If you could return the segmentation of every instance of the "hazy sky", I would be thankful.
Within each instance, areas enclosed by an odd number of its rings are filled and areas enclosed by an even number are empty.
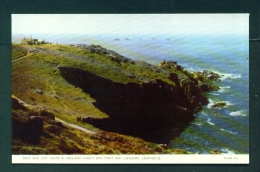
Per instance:
[[[249,14],[72,14],[12,14],[12,34],[25,34],[27,35],[37,33],[45,34],[46,33],[79,34],[147,34],[151,35],[160,34],[213,34],[217,35],[222,34],[248,34],[249,30]]]

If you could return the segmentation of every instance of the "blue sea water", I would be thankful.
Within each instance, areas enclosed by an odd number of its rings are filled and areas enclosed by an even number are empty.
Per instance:
[[[216,83],[220,88],[220,90],[211,92],[204,94],[209,98],[210,103],[203,107],[203,111],[193,115],[197,116],[192,123],[179,137],[172,140],[170,144],[171,147],[185,149],[194,153],[199,152],[208,154],[211,150],[216,149],[224,153],[249,154],[249,44],[248,35],[188,35],[186,36],[172,35],[173,36],[165,35],[150,36],[146,35],[115,35],[105,36],[79,35],[75,36],[61,35],[57,36],[42,36],[46,41],[76,44],[74,43],[91,44],[98,44],[104,47],[115,51],[129,58],[137,60],[142,60],[156,65],[163,60],[172,60],[176,61],[186,69],[193,71],[211,70],[222,75],[221,81]],[[212,103],[221,101],[226,102],[227,106],[223,108],[215,108],[211,107]]]

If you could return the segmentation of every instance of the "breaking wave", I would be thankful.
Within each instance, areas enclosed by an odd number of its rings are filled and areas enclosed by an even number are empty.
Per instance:
[[[235,154],[235,153],[227,148],[223,148],[225,149],[221,149],[221,154]]]
[[[221,75],[223,75],[224,76],[220,78],[223,80],[230,79],[235,79],[242,78],[241,74],[230,74],[226,73]]]
[[[232,112],[231,111],[230,116],[247,116],[244,111],[234,111],[236,112]]]
[[[237,132],[233,132],[225,129],[220,128],[222,129],[219,130],[230,133],[231,134],[237,134]]]
[[[232,87],[229,86],[223,86],[218,88],[221,88],[217,91],[222,93],[226,92],[228,92],[226,91]]]
[[[210,122],[211,120],[209,117],[206,122],[211,125],[216,125],[214,123]]]
[[[242,78],[242,75],[240,74],[224,73],[212,70],[213,72],[219,74],[221,78],[219,79],[223,80],[230,79],[235,79]]]

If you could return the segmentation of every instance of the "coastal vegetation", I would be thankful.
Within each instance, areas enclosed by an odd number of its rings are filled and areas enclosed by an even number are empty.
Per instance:
[[[22,46],[19,44],[13,44],[12,47],[12,60],[13,60],[26,55],[27,53],[27,48],[23,46]]]
[[[201,110],[203,105],[207,104],[208,100],[202,93],[207,91],[218,90],[218,86],[213,83],[219,80],[220,76],[211,71],[195,72],[189,72],[176,62],[170,61],[163,61],[157,66],[138,60],[134,61],[115,52],[104,48],[99,45],[86,45],[82,44],[72,45],[52,45],[48,44],[36,45],[24,45],[12,44],[12,60],[17,59],[12,64],[12,94],[27,103],[30,108],[23,105],[13,96],[13,109],[12,114],[13,124],[13,154],[123,154],[180,153],[185,154],[190,152],[177,149],[171,149],[158,144],[160,143],[167,144],[171,139],[180,135],[194,118],[193,114]],[[90,134],[65,125],[60,122],[55,121],[55,117],[95,132],[95,134]],[[28,131],[34,124],[41,127],[35,135],[28,135]],[[26,56],[29,52],[30,56],[19,60],[19,58]],[[78,121],[79,117],[85,121]],[[34,119],[40,123],[35,124]],[[173,127],[175,132],[170,132]]]

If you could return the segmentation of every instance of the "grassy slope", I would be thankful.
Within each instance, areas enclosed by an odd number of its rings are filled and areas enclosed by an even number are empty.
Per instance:
[[[31,104],[39,104],[49,109],[57,116],[69,122],[75,123],[77,115],[82,117],[89,116],[101,118],[108,116],[97,109],[92,104],[95,100],[78,88],[76,88],[68,83],[62,78],[58,69],[59,66],[68,66],[90,71],[100,76],[111,79],[116,82],[135,82],[139,83],[144,82],[154,81],[154,78],[160,79],[173,85],[176,85],[167,78],[169,71],[156,66],[152,66],[144,62],[137,62],[135,64],[120,62],[122,63],[117,63],[111,60],[106,56],[89,52],[89,51],[67,45],[34,45],[29,48],[40,48],[44,50],[19,61],[13,62],[12,67],[12,72],[13,76],[12,81],[12,91],[14,95]],[[38,89],[44,91],[43,96],[35,92]],[[174,72],[179,73],[179,70]],[[126,77],[127,74],[131,77]]]
[[[13,44],[12,47],[12,60],[13,60],[26,55],[27,53],[27,47],[17,44]]]
[[[154,81],[155,78],[160,79],[173,85],[176,85],[167,78],[170,72],[174,72],[186,78],[186,75],[179,71],[171,71],[150,65],[144,62],[137,62],[134,64],[122,62],[118,63],[101,54],[92,53],[86,50],[65,45],[41,45],[25,46],[19,45],[19,49],[13,49],[13,56],[17,56],[17,50],[23,52],[26,48],[37,49],[41,49],[41,51],[32,55],[27,58],[13,62],[12,67],[12,91],[14,95],[28,103],[40,105],[60,118],[68,122],[76,124],[95,131],[100,131],[89,124],[77,123],[75,118],[79,116],[85,117],[90,116],[98,118],[104,118],[108,116],[92,105],[95,100],[81,90],[71,85],[61,77],[58,66],[66,66],[78,68],[92,72],[98,75],[112,80],[116,82],[134,82],[138,83]],[[83,132],[72,129],[67,130],[65,129],[62,131],[65,136],[66,142],[76,144],[79,150],[71,151],[75,153],[150,153],[147,149],[142,152],[141,146],[145,149],[146,142],[131,137],[121,136],[130,139],[122,145],[121,143],[106,143],[96,142]],[[40,147],[35,148],[20,142],[16,140],[15,144],[14,149],[16,153],[25,153],[29,148],[31,153],[37,153],[38,150],[41,153],[70,153],[57,148],[63,137],[55,135],[52,141],[43,138]],[[36,93],[35,90],[43,90],[43,95]],[[139,144],[140,141],[140,147],[137,148],[131,144]],[[49,125],[44,125],[45,129],[48,129]],[[98,149],[98,152],[93,151],[93,148]],[[113,146],[113,149],[106,149]],[[18,47],[18,45],[13,45],[13,47]],[[125,147],[125,151],[120,149]],[[153,150],[151,152],[157,152]]]
[[[42,116],[40,110],[33,106],[26,108],[20,104],[21,107],[12,111],[12,114],[16,117],[20,115],[33,116],[40,116],[44,119],[43,128],[43,133],[45,133],[41,135],[41,141],[39,144],[35,145],[24,141],[20,138],[13,138],[12,143],[12,153],[15,154],[187,154],[190,153],[184,150],[176,149],[167,149],[160,145],[152,143],[146,142],[141,139],[108,132],[99,132],[95,134],[90,134],[65,126],[59,126],[54,124],[52,119],[46,116]]]

